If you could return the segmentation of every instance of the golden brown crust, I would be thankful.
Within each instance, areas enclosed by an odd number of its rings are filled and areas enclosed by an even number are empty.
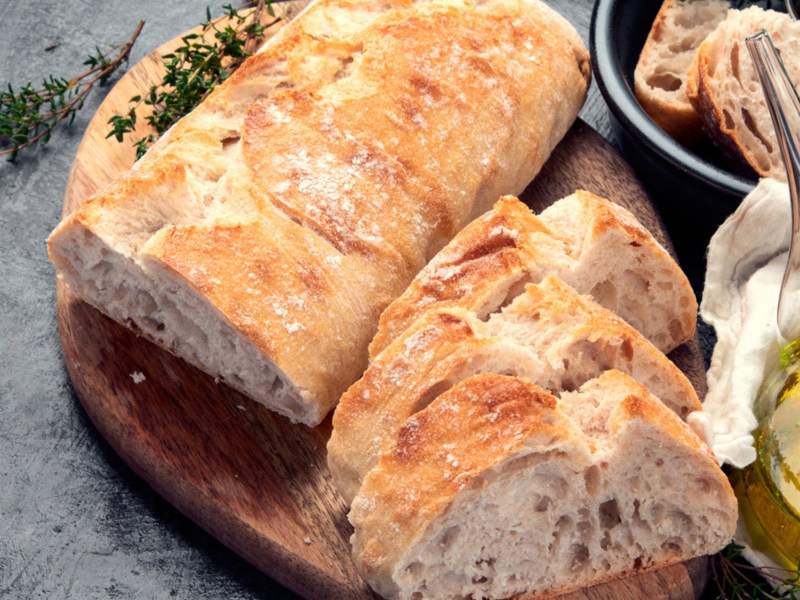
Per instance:
[[[546,274],[554,274],[568,280],[582,292],[588,293],[603,279],[598,275],[604,267],[610,278],[627,271],[657,269],[672,289],[675,300],[668,304],[662,285],[645,286],[636,292],[640,304],[653,307],[658,301],[664,303],[665,314],[650,313],[645,334],[660,333],[656,342],[661,350],[667,352],[692,338],[695,331],[697,303],[688,280],[672,257],[632,215],[621,207],[586,191],[578,190],[571,196],[561,200],[537,216],[518,200],[509,196],[500,199],[493,209],[464,228],[415,278],[401,296],[391,303],[381,315],[377,333],[370,345],[371,360],[407,327],[427,311],[457,306],[474,313],[483,320],[523,290],[524,283],[540,281]],[[621,300],[611,308],[619,311],[637,326],[631,307]],[[643,256],[650,261],[645,267],[642,263]]]
[[[341,494],[349,501],[354,497],[367,470],[376,460],[390,433],[400,427],[407,417],[422,409],[438,395],[460,379],[469,360],[493,343],[477,331],[480,325],[466,313],[455,311],[442,311],[427,315],[395,341],[392,347],[394,352],[383,355],[380,360],[372,363],[361,378],[346,391],[333,415],[333,430],[328,445],[328,463]]]
[[[714,40],[707,40],[698,49],[689,70],[687,82],[687,95],[692,105],[701,117],[701,127],[705,134],[724,154],[739,169],[751,170],[752,168],[744,158],[737,142],[731,138],[725,130],[731,130],[719,105],[712,99],[707,79],[712,76],[711,71],[711,61],[709,52]]]
[[[360,571],[369,582],[379,578],[424,531],[431,521],[449,505],[455,496],[499,462],[512,456],[555,451],[571,455],[578,464],[589,462],[588,449],[574,438],[574,425],[556,409],[556,400],[551,394],[525,380],[487,373],[469,378],[439,397],[430,405],[406,421],[398,432],[395,445],[382,454],[377,466],[366,478],[363,490],[354,503],[350,518],[356,528],[367,533],[362,537],[356,536],[353,553]]]
[[[289,378],[309,404],[308,424],[315,424],[365,366],[366,346],[374,332],[378,314],[426,262],[461,227],[503,193],[519,193],[532,178],[573,121],[585,96],[589,78],[588,55],[573,27],[542,3],[528,0],[386,2],[375,0],[318,0],[212,94],[206,102],[172,128],[127,175],[90,200],[60,225],[50,239],[51,255],[60,264],[80,223],[136,266],[143,262],[170,274],[174,283],[198,294],[198,302],[210,301],[219,315]],[[282,304],[277,312],[269,301],[257,302],[253,290]],[[303,277],[290,272],[294,267],[305,269]]]
[[[429,239],[448,238],[454,234],[446,199],[440,185],[432,178],[422,179],[403,165],[401,156],[382,147],[381,136],[366,131],[359,135],[347,121],[348,107],[315,105],[309,93],[288,92],[276,98],[258,100],[252,105],[245,121],[243,135],[243,154],[258,193],[269,200],[292,219],[318,234],[345,255],[358,254],[381,264],[403,282],[411,278],[426,263]],[[298,148],[297,139],[304,139],[304,145]]]
[[[190,285],[229,320],[238,324],[239,331],[277,364],[291,381],[309,382],[300,392],[309,399],[315,399],[320,421],[336,400],[343,380],[358,378],[366,364],[366,352],[357,353],[357,349],[366,347],[370,332],[347,321],[330,319],[329,314],[339,312],[366,321],[377,319],[377,310],[362,302],[362,295],[377,293],[355,275],[367,273],[372,267],[357,257],[341,256],[304,228],[294,224],[275,224],[281,217],[274,216],[271,223],[263,214],[259,221],[213,226],[191,225],[164,230],[140,253],[144,260],[158,260],[163,267],[183,274]],[[332,338],[351,349],[349,353],[327,354],[320,360],[315,350],[325,345]],[[398,291],[385,287],[382,294],[387,300]],[[226,248],[225,252],[209,253],[209,248]]]
[[[407,565],[421,559],[419,551],[441,536],[445,516],[450,526],[460,527],[452,517],[454,511],[464,511],[464,529],[481,529],[467,520],[484,516],[468,513],[470,504],[458,501],[464,494],[480,489],[482,494],[492,494],[493,477],[511,463],[531,467],[559,461],[558,472],[547,471],[551,477],[581,481],[591,469],[599,469],[599,487],[579,502],[589,502],[587,514],[596,510],[595,504],[614,497],[622,506],[619,518],[643,519],[645,514],[633,516],[623,507],[634,504],[641,491],[629,489],[631,477],[652,477],[647,488],[665,486],[654,502],[664,502],[669,495],[677,505],[684,494],[688,502],[702,501],[720,515],[707,541],[700,542],[707,552],[716,551],[730,539],[736,524],[736,500],[728,481],[701,440],[641,384],[614,369],[586,383],[569,405],[523,379],[490,374],[479,374],[458,384],[405,422],[368,476],[348,515],[355,528],[353,555],[359,570],[376,589],[388,597],[398,597],[398,577],[404,576]],[[513,596],[516,600],[548,598],[691,558],[696,551],[672,552],[667,542],[677,533],[665,529],[655,541],[638,547],[639,558],[608,574],[599,573],[587,579],[586,572],[575,571],[566,582],[543,588],[539,580],[521,581],[530,591]],[[595,403],[600,407],[589,421],[600,420],[603,431],[595,432],[597,445],[585,431],[590,424],[571,411],[585,411],[584,403]],[[682,462],[667,473],[651,471],[661,457]],[[537,516],[521,510],[513,521],[520,532]],[[557,504],[548,508],[557,515],[577,513],[583,504],[564,506]],[[690,522],[682,534],[704,537],[702,526]],[[527,559],[536,563],[554,560],[546,551],[541,555],[529,555]],[[488,544],[488,539],[465,539],[462,532],[458,544]],[[529,471],[525,466],[513,471],[513,480],[525,479]],[[493,506],[494,514],[514,513],[515,506]],[[524,553],[525,544],[510,536],[507,541]],[[615,550],[612,544],[596,551],[614,556]],[[500,550],[487,546],[480,555],[493,556]],[[550,539],[557,538],[550,530],[536,532]],[[653,530],[658,532],[667,525],[658,521]],[[505,574],[498,560],[496,578]],[[689,472],[695,480],[675,476]],[[693,495],[693,489],[705,496],[701,499]],[[457,567],[468,573],[472,565]],[[530,454],[528,461],[517,460]]]
[[[426,311],[454,306],[476,312],[479,317],[485,316],[486,307],[515,282],[528,275],[527,256],[543,252],[542,246],[529,242],[529,235],[540,234],[541,243],[551,246],[552,232],[520,201],[512,197],[503,197],[495,204],[493,209],[464,228],[417,276],[399,298],[390,304],[381,316],[377,333],[370,345],[370,355],[372,359]]]
[[[352,500],[366,475],[404,421],[427,406],[437,396],[465,378],[479,372],[510,373],[529,378],[536,384],[557,390],[574,387],[610,368],[624,370],[636,378],[652,383],[652,390],[681,417],[703,408],[691,384],[681,371],[627,323],[554,277],[547,276],[539,285],[527,285],[524,293],[486,322],[460,307],[428,311],[373,360],[361,379],[348,389],[341,399],[333,418],[333,430],[328,446],[328,463],[335,482],[345,500]]]

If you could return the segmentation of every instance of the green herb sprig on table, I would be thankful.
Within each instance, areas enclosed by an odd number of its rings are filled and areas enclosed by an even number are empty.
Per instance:
[[[133,142],[138,160],[157,139],[182,117],[190,112],[208,96],[213,89],[228,78],[253,52],[269,27],[281,20],[276,16],[270,1],[259,0],[238,8],[228,5],[224,6],[225,27],[220,27],[212,20],[210,10],[206,10],[206,21],[201,24],[202,30],[182,37],[182,45],[162,57],[166,71],[161,82],[151,86],[146,93],[132,97],[128,111],[124,114],[112,116],[109,121],[111,128],[107,136],[122,141],[126,135],[134,132],[139,118],[139,112],[144,107],[150,108],[144,119],[152,129],[151,133]],[[262,23],[262,17],[265,9],[272,18],[270,22]],[[250,7],[254,9],[246,13],[241,10]]]
[[[721,552],[712,559],[712,580],[717,592],[715,598],[719,600],[800,600],[800,565],[794,570],[778,568],[755,567],[746,562],[742,556],[744,547],[732,542]],[[775,581],[780,581],[780,585],[773,585],[766,578]]]
[[[128,41],[104,51],[99,48],[82,63],[90,68],[69,80],[50,75],[37,88],[29,83],[17,91],[9,83],[7,91],[0,92],[0,155],[10,160],[14,160],[21,151],[48,142],[54,129],[67,119],[70,124],[95,85],[104,85],[119,67],[128,61],[129,54],[144,25],[142,20]]]

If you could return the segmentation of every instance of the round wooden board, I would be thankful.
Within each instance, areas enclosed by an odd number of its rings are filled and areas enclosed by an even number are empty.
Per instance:
[[[330,433],[330,418],[315,429],[294,425],[122,327],[70,295],[63,284],[57,284],[58,320],[66,365],[80,401],[93,423],[125,462],[167,500],[234,551],[289,588],[308,599],[363,599],[376,597],[358,575],[350,559],[348,509],[335,490],[326,465],[325,446]],[[579,121],[559,146],[541,174],[522,197],[537,211],[580,186],[611,198],[630,209],[667,244],[662,222],[629,167],[601,137]],[[65,215],[133,164],[134,152],[130,145],[106,138],[109,116],[126,112],[129,98],[148,89],[150,83],[160,80],[162,54],[179,44],[178,38],[154,51],[131,69],[110,92],[90,124],[75,159],[64,201]],[[698,597],[708,578],[707,559],[701,558],[565,596],[572,600],[600,598],[666,600],[686,600]],[[703,394],[704,374],[699,346],[693,342],[676,351],[673,358]]]

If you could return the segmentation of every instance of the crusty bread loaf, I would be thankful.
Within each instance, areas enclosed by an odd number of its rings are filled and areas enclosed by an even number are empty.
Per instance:
[[[574,27],[539,0],[421,0],[417,2],[365,0],[317,0],[170,132],[129,172],[64,219],[48,240],[50,256],[71,292],[201,368],[293,420],[312,425],[319,423],[341,394],[363,372],[380,311],[401,292],[430,257],[466,223],[489,208],[501,194],[521,192],[574,120],[587,92],[589,57]]]
[[[349,517],[354,526],[353,553],[356,566],[369,583],[387,599],[506,598],[524,593],[546,598],[618,577],[719,551],[729,542],[735,529],[737,510],[734,493],[710,452],[692,431],[640,384],[619,372],[609,371],[558,399],[523,378],[484,373],[463,380],[403,423],[354,500]]]
[[[697,302],[688,280],[676,262],[641,224],[624,208],[588,192],[580,191],[556,202],[537,216],[516,198],[506,197],[497,202],[493,209],[463,229],[417,276],[405,292],[381,314],[378,331],[370,346],[370,356],[374,357],[426,311],[456,306],[475,312],[482,320],[513,300],[515,294],[522,293],[525,284],[539,281],[548,274],[556,275],[580,292],[590,294],[598,303],[615,312],[637,329],[665,354],[690,339],[695,333]]]
[[[758,175],[785,181],[786,175],[777,140],[762,88],[745,44],[745,39],[763,29],[769,32],[781,56],[790,78],[796,82],[800,81],[800,24],[793,21],[789,15],[753,6],[742,10],[731,10],[727,17],[706,39],[699,47],[689,72],[687,91],[691,102],[703,117],[706,130],[712,139],[733,159],[752,168]]]
[[[541,387],[557,393],[576,389],[586,381],[610,369],[624,371],[640,381],[682,418],[702,407],[692,386],[681,371],[639,333],[613,313],[595,303],[590,297],[580,295],[557,278],[548,275],[538,284],[531,284],[507,306],[483,320],[473,313],[457,307],[429,311],[406,330],[373,360],[363,377],[344,394],[333,416],[333,431],[328,444],[328,462],[334,481],[345,500],[351,502],[363,480],[404,422],[446,389],[477,373],[488,372],[526,377]]]
[[[652,26],[634,71],[634,89],[637,98],[642,107],[661,128],[676,140],[690,144],[702,138],[701,117],[689,101],[686,91],[688,71],[697,48],[705,38],[725,17],[729,9],[728,0],[664,0]]]

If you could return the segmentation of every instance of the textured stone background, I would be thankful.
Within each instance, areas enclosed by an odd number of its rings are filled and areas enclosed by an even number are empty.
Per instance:
[[[62,364],[55,320],[54,271],[46,257],[45,240],[59,218],[68,172],[85,127],[107,89],[95,90],[71,127],[58,130],[46,148],[19,157],[15,164],[0,162],[0,598],[292,598],[291,594],[223,547],[160,498],[127,468],[96,432],[79,405]],[[112,1],[0,0],[0,85],[35,83],[50,74],[69,77],[79,72],[82,61],[95,44],[126,40],[141,17],[148,21],[131,57],[133,61],[204,19],[206,3],[193,0],[171,2],[162,0]],[[574,22],[587,42],[592,1],[550,0]],[[611,135],[604,104],[594,88],[582,116],[608,139]],[[50,44],[59,44],[52,52],[44,49]]]

